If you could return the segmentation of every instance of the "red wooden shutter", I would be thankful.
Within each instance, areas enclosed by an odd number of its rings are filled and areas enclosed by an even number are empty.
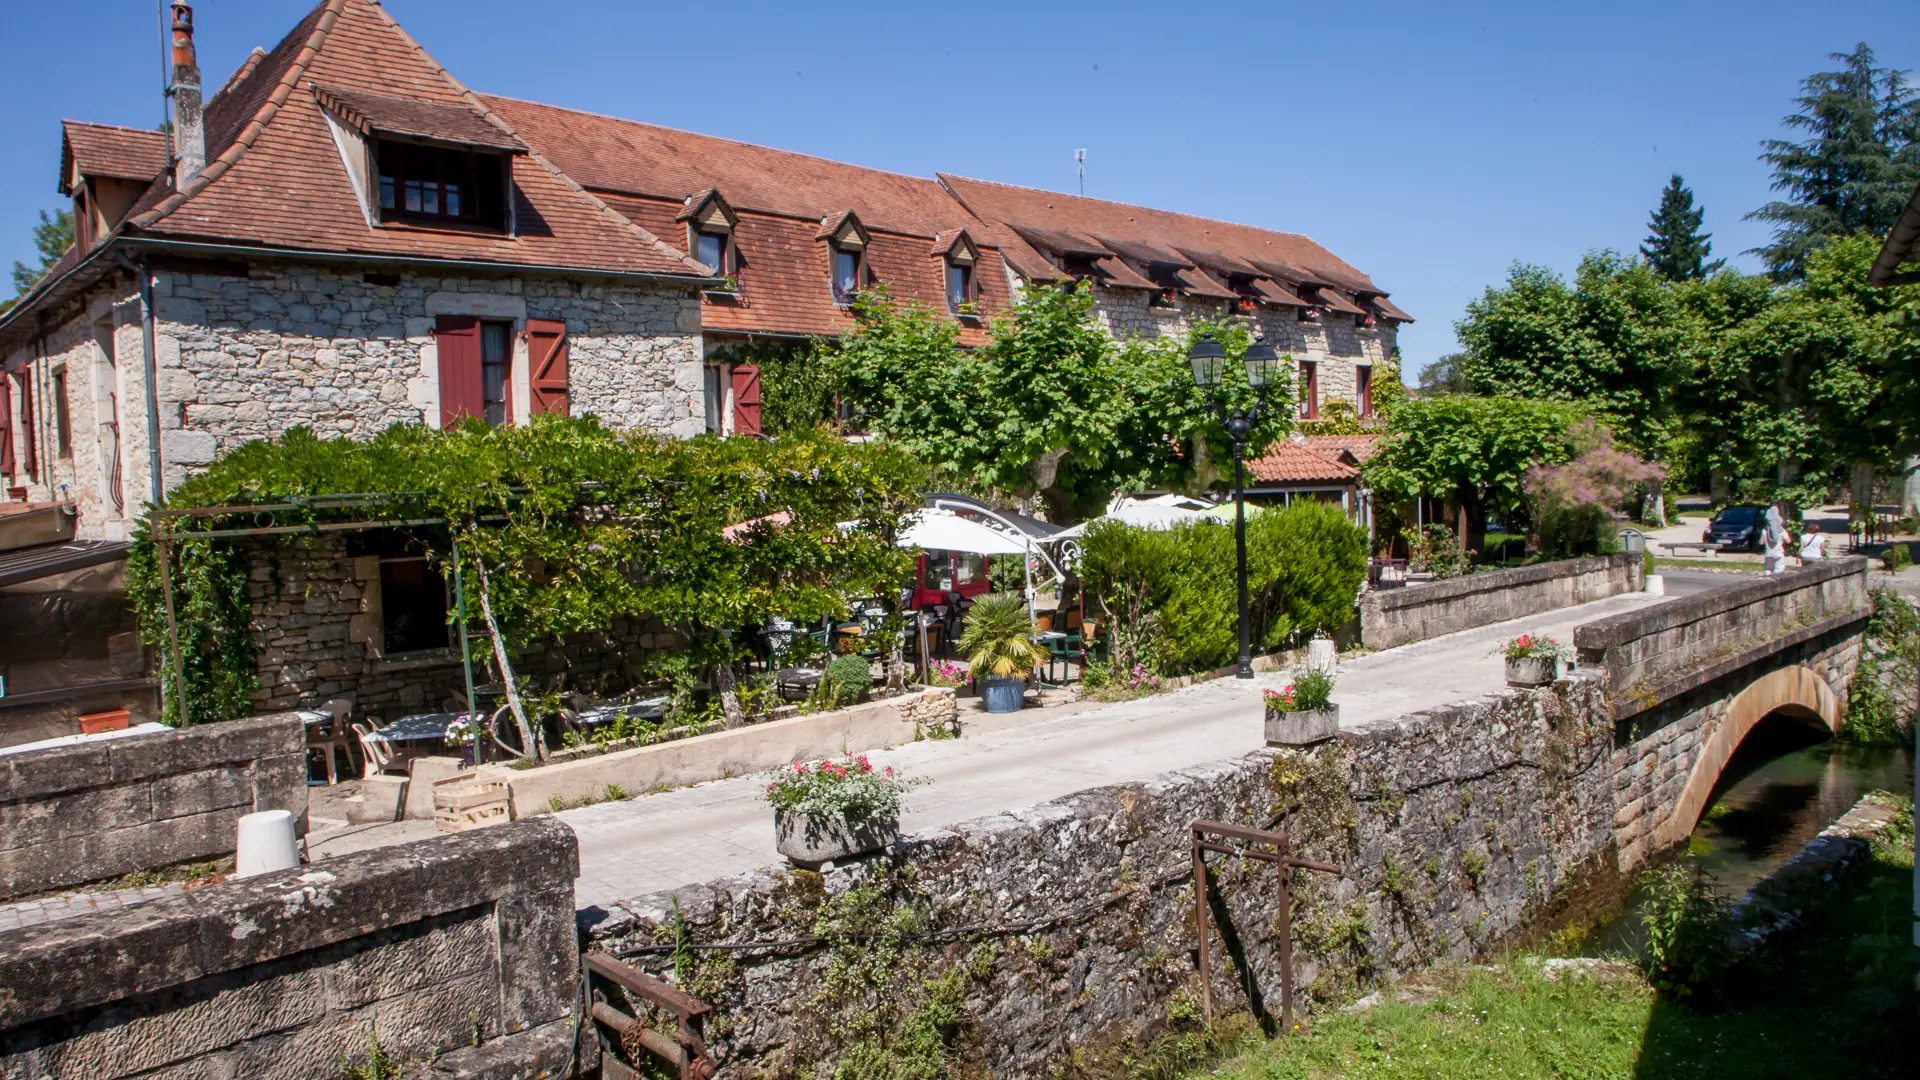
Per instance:
[[[730,368],[733,404],[733,435],[757,435],[762,434],[760,380],[760,374],[756,365],[736,365]]]
[[[481,369],[480,321],[477,316],[438,316],[436,325],[441,423],[442,429],[452,429],[465,416],[485,417]]]
[[[22,420],[21,429],[21,451],[23,471],[32,479],[38,480],[37,444],[33,396],[31,392],[31,366],[14,375],[19,382],[20,412]]]
[[[535,415],[550,413],[562,416],[569,415],[568,368],[568,342],[565,322],[561,321],[529,318],[527,322],[527,336],[529,344],[530,412]]]
[[[1304,361],[1300,363],[1300,375],[1301,397],[1299,407],[1300,416],[1304,419],[1313,419],[1317,417],[1318,392],[1317,381],[1317,362]]]
[[[1358,412],[1361,417],[1373,417],[1372,385],[1371,366],[1360,366],[1356,368],[1358,385]]]
[[[0,374],[0,475],[12,476],[15,472],[15,461],[13,445],[13,424],[11,408],[11,380]]]

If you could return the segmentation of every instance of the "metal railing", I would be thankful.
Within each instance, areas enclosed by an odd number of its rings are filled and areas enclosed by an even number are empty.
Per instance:
[[[588,991],[589,1011],[601,1049],[601,1080],[637,1080],[644,1075],[638,1062],[648,1053],[677,1071],[682,1080],[711,1080],[718,1066],[702,1036],[703,1019],[711,1007],[665,982],[607,954],[590,952],[583,954],[583,975]],[[671,1035],[620,1006],[637,1011],[672,1014],[677,1028]]]

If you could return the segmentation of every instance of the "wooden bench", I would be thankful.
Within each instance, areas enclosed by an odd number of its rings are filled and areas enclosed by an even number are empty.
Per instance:
[[[1720,549],[1720,545],[1702,542],[1661,542],[1656,546],[1666,549],[1670,556],[1675,556],[1678,549],[1684,549],[1705,551],[1710,559]]]

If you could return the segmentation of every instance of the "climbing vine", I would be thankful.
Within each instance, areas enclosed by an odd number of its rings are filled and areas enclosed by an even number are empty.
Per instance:
[[[1909,599],[1884,587],[1872,593],[1872,609],[1859,660],[1849,686],[1846,722],[1840,734],[1850,742],[1874,745],[1894,745],[1908,742],[1914,717],[1909,689],[1915,684],[1916,663],[1920,661],[1920,613]]]
[[[736,631],[781,615],[804,623],[843,613],[851,597],[876,596],[894,603],[909,560],[893,543],[902,516],[915,504],[921,470],[911,458],[890,445],[848,443],[811,429],[775,441],[710,438],[676,440],[613,430],[590,417],[539,417],[527,425],[492,430],[474,420],[450,432],[398,425],[365,442],[321,439],[305,428],[244,446],[175,491],[172,508],[244,507],[234,513],[202,516],[173,528],[209,531],[253,526],[375,521],[440,521],[458,543],[472,620],[481,621],[511,691],[511,652],[552,636],[606,627],[619,617],[653,617],[679,633],[694,664],[713,672],[730,720],[740,711],[731,672],[746,646]],[[257,648],[248,629],[247,570],[231,539],[188,539],[170,545],[191,721],[226,719],[244,712],[256,679]],[[149,526],[136,537],[134,606],[145,640],[165,646],[166,617]],[[453,549],[429,551],[439,570],[451,576]],[[519,726],[526,731],[525,709],[510,695]]]

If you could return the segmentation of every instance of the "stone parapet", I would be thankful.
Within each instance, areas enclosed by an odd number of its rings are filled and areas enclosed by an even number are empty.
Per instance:
[[[1476,573],[1402,588],[1367,592],[1360,600],[1361,641],[1371,649],[1384,649],[1481,626],[1581,604],[1639,590],[1645,581],[1642,556],[1622,554],[1548,562],[1504,570]]]
[[[0,756],[0,899],[24,895],[232,853],[240,815],[272,809],[290,810],[303,832],[308,805],[304,723],[296,714],[276,714],[173,731]]]
[[[254,1080],[340,1075],[343,1060],[365,1059],[374,1038],[389,1057],[412,1065],[433,1058],[436,1074],[498,1079],[562,1075],[570,1059],[579,966],[572,897],[578,850],[571,832],[557,821],[512,824],[349,855],[316,865],[205,887],[115,911],[79,916],[0,935],[0,1076],[92,1080],[139,1076],[245,1077]]]

